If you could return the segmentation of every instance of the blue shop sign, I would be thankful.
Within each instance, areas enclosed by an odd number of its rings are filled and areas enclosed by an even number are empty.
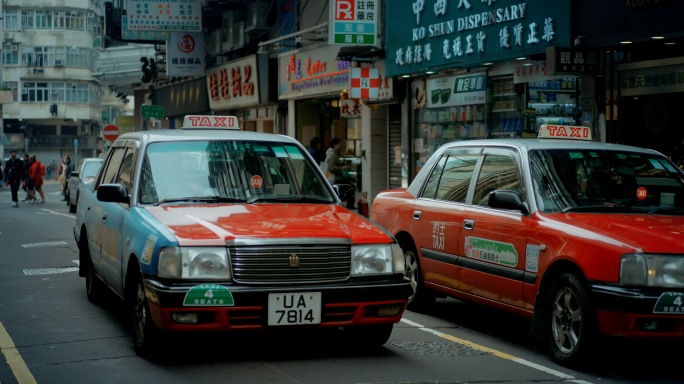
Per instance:
[[[526,2],[502,0],[460,0],[456,1],[438,0],[386,0],[386,25],[387,77],[453,68],[466,68],[478,66],[485,62],[507,61],[518,57],[545,53],[548,46],[570,46],[570,0],[558,0],[554,1],[532,0]]]

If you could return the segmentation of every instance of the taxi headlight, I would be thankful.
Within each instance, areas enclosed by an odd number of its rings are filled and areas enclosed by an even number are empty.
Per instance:
[[[668,255],[636,254],[626,254],[622,256],[620,270],[620,285],[660,287],[684,287],[684,257]]]
[[[403,253],[398,244],[378,244],[374,245],[362,245],[352,246],[352,257],[351,276],[386,274],[403,273],[404,267],[404,260]]]
[[[230,279],[230,271],[228,261],[227,252],[225,248],[217,247],[170,247],[161,250],[159,258],[158,276],[168,278],[197,279]]]

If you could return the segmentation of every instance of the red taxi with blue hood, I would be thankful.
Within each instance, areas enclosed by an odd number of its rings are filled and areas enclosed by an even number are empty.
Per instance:
[[[121,135],[112,145],[95,180],[85,187],[79,199],[74,234],[79,250],[80,276],[85,277],[88,298],[95,302],[105,299],[108,288],[125,301],[136,350],[146,353],[155,347],[162,331],[238,331],[281,327],[342,328],[350,340],[367,345],[383,345],[402,316],[411,289],[409,280],[404,276],[404,253],[391,235],[364,217],[341,206],[338,189],[331,186],[303,146],[288,136],[240,131],[234,116],[186,116],[182,129],[134,132]]]
[[[684,173],[666,157],[653,150],[591,141],[591,128],[577,126],[543,125],[537,138],[475,140],[446,143],[435,152],[407,188],[384,191],[373,200],[370,217],[396,237],[405,252],[407,272],[413,287],[408,309],[425,310],[439,297],[449,296],[520,314],[531,319],[532,333],[546,338],[553,357],[562,364],[579,365],[591,359],[601,335],[661,340],[684,340]]]

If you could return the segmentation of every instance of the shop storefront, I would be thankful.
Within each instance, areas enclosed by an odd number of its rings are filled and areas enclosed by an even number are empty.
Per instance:
[[[387,75],[402,77],[407,87],[407,107],[410,121],[407,146],[410,150],[411,179],[436,148],[448,141],[535,136],[541,124],[575,124],[588,117],[582,114],[582,80],[576,75],[549,73],[546,61],[546,49],[553,46],[570,46],[570,2],[522,2],[514,4],[503,4],[499,2],[478,2],[440,3],[433,6],[415,7],[409,2],[387,0],[387,19],[394,21],[386,26],[388,58]]]
[[[237,116],[242,130],[272,133],[285,133],[276,129],[276,120],[277,104],[275,100],[275,89],[274,82],[270,80],[271,76],[275,76],[275,62],[269,59],[267,55],[257,54],[214,67],[207,70],[206,82],[207,94],[211,110],[217,114]]]
[[[157,118],[143,117],[141,111],[142,107],[141,103],[136,105],[136,114],[136,125],[148,129],[170,128],[172,129],[179,128],[185,115],[194,114],[201,114],[208,113],[209,107],[205,77],[200,77],[178,82],[153,89],[151,96],[149,92],[139,92],[135,97],[147,98],[146,105],[154,105],[162,108],[164,112],[163,118]]]
[[[349,85],[349,71],[352,64],[348,61],[340,61],[336,59],[339,49],[333,45],[305,51],[292,51],[279,56],[278,63],[279,99],[288,103],[287,116],[289,134],[308,147],[312,138],[317,137],[322,138],[324,151],[331,138],[336,137],[340,139],[342,144],[340,155],[346,162],[358,166],[361,156],[361,119],[355,117],[357,109],[360,114],[360,105],[348,104],[345,93]]]

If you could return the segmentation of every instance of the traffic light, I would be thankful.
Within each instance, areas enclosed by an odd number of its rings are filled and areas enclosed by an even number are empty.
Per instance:
[[[142,63],[142,68],[141,68],[143,75],[141,78],[141,82],[145,83],[149,83],[156,79],[155,61],[153,58],[141,57],[140,60]]]

